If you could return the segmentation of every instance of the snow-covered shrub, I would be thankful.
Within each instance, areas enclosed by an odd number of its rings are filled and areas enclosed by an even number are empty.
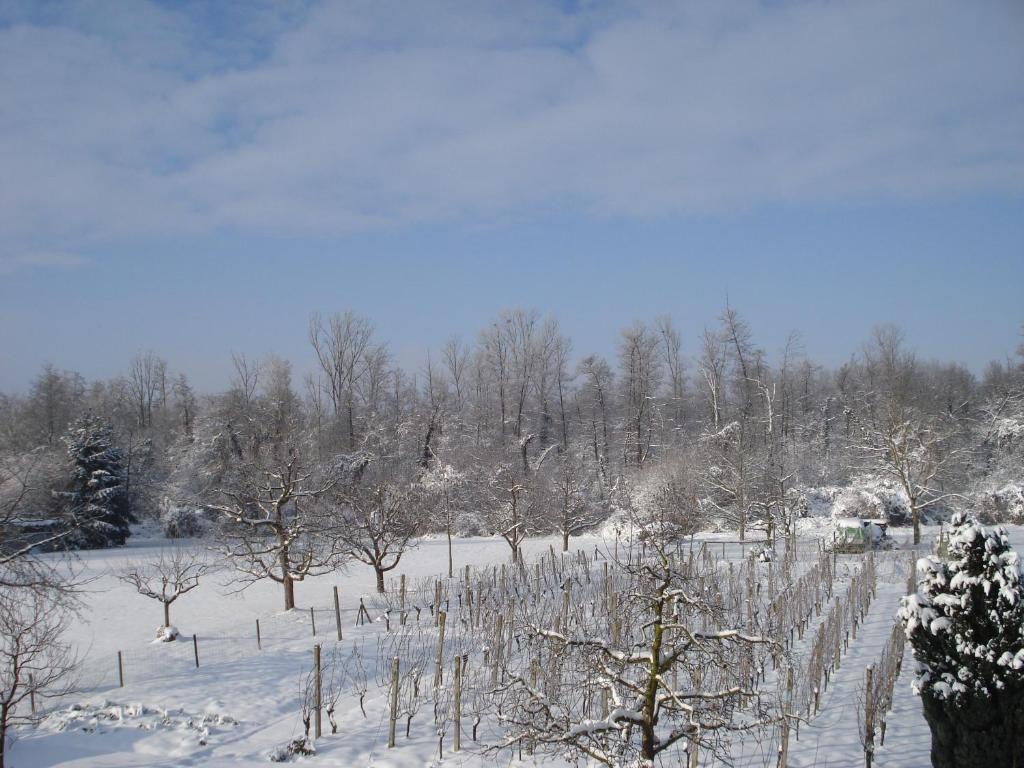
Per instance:
[[[268,756],[271,762],[281,763],[290,761],[297,756],[309,756],[317,754],[314,742],[310,737],[298,737],[285,745],[277,747],[270,751]]]
[[[164,536],[169,539],[202,537],[204,530],[203,522],[197,510],[188,507],[176,506],[165,500],[160,516],[160,523]]]
[[[156,642],[171,642],[176,640],[180,633],[176,627],[172,626],[160,626],[156,632]]]
[[[858,477],[848,486],[842,487],[830,486],[795,488],[790,493],[790,501],[801,516],[820,516],[840,518],[883,519],[896,526],[909,524],[911,517],[910,503],[903,490],[890,481],[871,477]]]
[[[698,499],[697,482],[689,468],[686,464],[674,465],[670,464],[659,467],[648,473],[630,489],[629,504],[635,512],[636,521],[646,530],[663,541],[691,535],[702,528],[704,517]]]
[[[1019,734],[1024,732],[1024,574],[1018,554],[1011,549],[1004,529],[986,528],[958,513],[952,519],[948,545],[949,561],[932,556],[918,560],[919,581],[917,593],[903,599],[899,613],[918,665],[914,688],[923,698],[925,715],[933,734],[932,757],[934,766],[1009,766],[1008,757],[1019,744]]]
[[[987,523],[1012,523],[1019,524],[1024,523],[1024,485],[1017,483],[1009,483],[996,489],[980,493],[981,519]]]

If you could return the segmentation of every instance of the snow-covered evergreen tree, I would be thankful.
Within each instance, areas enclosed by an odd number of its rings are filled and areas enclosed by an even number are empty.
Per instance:
[[[932,730],[932,763],[939,768],[981,766],[992,768],[1011,765],[1010,756],[1020,748],[1020,734],[1024,733],[1024,574],[1018,554],[1011,549],[1003,528],[986,528],[959,513],[952,518],[948,562],[931,556],[918,561],[920,577],[916,594],[905,597],[899,611],[918,666],[915,689],[923,698],[925,715]]]
[[[85,549],[123,545],[130,534],[129,523],[134,521],[124,484],[121,450],[114,444],[111,427],[93,414],[86,414],[73,424],[64,439],[72,466],[73,475],[67,490],[59,494],[66,504],[65,511],[76,530],[63,541],[65,547]]]

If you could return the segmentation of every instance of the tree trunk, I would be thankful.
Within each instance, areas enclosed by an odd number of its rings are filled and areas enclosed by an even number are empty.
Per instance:
[[[931,756],[933,768],[1020,768],[1024,727],[1024,690],[998,693],[989,698],[973,699],[958,707],[947,701],[941,701],[926,693],[922,698],[925,716],[932,733]]]
[[[384,577],[385,571],[379,567],[375,565],[376,579],[376,586],[377,592],[381,594],[385,593],[385,586]]]
[[[293,579],[285,572],[283,580],[284,595],[285,611],[295,609],[294,584]]]
[[[169,628],[170,624],[170,620],[169,616],[170,610],[170,602],[163,602],[164,614],[164,626]]]
[[[450,519],[446,529],[447,539],[448,561],[448,574],[449,578],[453,578],[453,569],[452,532]]]
[[[566,529],[562,534],[562,552],[569,552],[569,533]]]
[[[913,528],[913,541],[914,545],[919,545],[921,537],[920,524],[920,516],[917,504],[915,500],[911,498],[911,513]]]
[[[6,736],[8,724],[9,711],[9,707],[7,703],[3,703],[0,707],[0,768],[4,768],[5,762],[5,756]]]

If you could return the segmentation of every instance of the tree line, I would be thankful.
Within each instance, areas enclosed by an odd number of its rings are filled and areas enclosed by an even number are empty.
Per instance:
[[[68,540],[78,547],[123,543],[128,521],[160,517],[169,535],[191,535],[215,519],[226,553],[249,558],[254,577],[274,573],[289,587],[287,560],[275,549],[276,565],[252,543],[274,535],[290,546],[342,515],[349,540],[323,554],[295,553],[307,573],[344,556],[369,563],[382,579],[412,536],[424,532],[499,534],[515,556],[524,537],[539,532],[570,536],[629,509],[677,526],[731,526],[742,538],[788,534],[809,505],[805,489],[870,483],[892,492],[883,506],[894,523],[918,524],[930,515],[970,503],[993,517],[1024,515],[1019,460],[1024,434],[1024,344],[1005,360],[992,362],[980,378],[959,363],[920,360],[895,326],[879,326],[846,363],[832,370],[810,360],[795,333],[778,354],[769,355],[758,345],[752,328],[734,308],[726,307],[714,325],[704,330],[689,355],[670,316],[623,328],[614,358],[577,353],[554,317],[522,309],[504,311],[469,341],[453,335],[414,371],[398,366],[370,320],[349,311],[310,318],[308,336],[317,367],[298,382],[287,359],[233,355],[230,386],[223,392],[201,395],[152,350],[136,354],[123,375],[95,382],[47,364],[25,394],[0,394],[3,497],[10,520],[91,521]]]

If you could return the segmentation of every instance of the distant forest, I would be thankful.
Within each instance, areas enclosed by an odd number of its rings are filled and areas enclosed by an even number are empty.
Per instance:
[[[699,339],[685,340],[668,316],[623,328],[613,360],[575,350],[555,318],[526,310],[506,310],[475,336],[450,338],[415,371],[398,367],[369,319],[347,312],[310,319],[308,339],[319,367],[297,382],[288,359],[234,356],[230,388],[216,394],[196,394],[185,371],[172,371],[156,351],[144,351],[129,360],[124,374],[95,382],[53,365],[44,366],[26,393],[0,394],[0,489],[8,526],[59,525],[70,517],[93,514],[82,504],[97,476],[108,476],[123,502],[121,516],[104,536],[78,537],[76,547],[123,543],[127,520],[161,520],[167,535],[199,535],[211,525],[210,505],[287,466],[325,491],[342,474],[347,488],[364,480],[376,489],[396,489],[417,533],[502,534],[514,552],[525,535],[560,532],[565,538],[627,512],[687,530],[726,527],[752,539],[788,534],[802,516],[824,509],[915,526],[963,508],[989,520],[1024,521],[1024,344],[977,376],[957,362],[920,360],[895,326],[879,326],[843,366],[831,370],[807,358],[795,334],[778,356],[767,356],[741,314],[729,307]],[[91,455],[93,481],[81,477]]]

